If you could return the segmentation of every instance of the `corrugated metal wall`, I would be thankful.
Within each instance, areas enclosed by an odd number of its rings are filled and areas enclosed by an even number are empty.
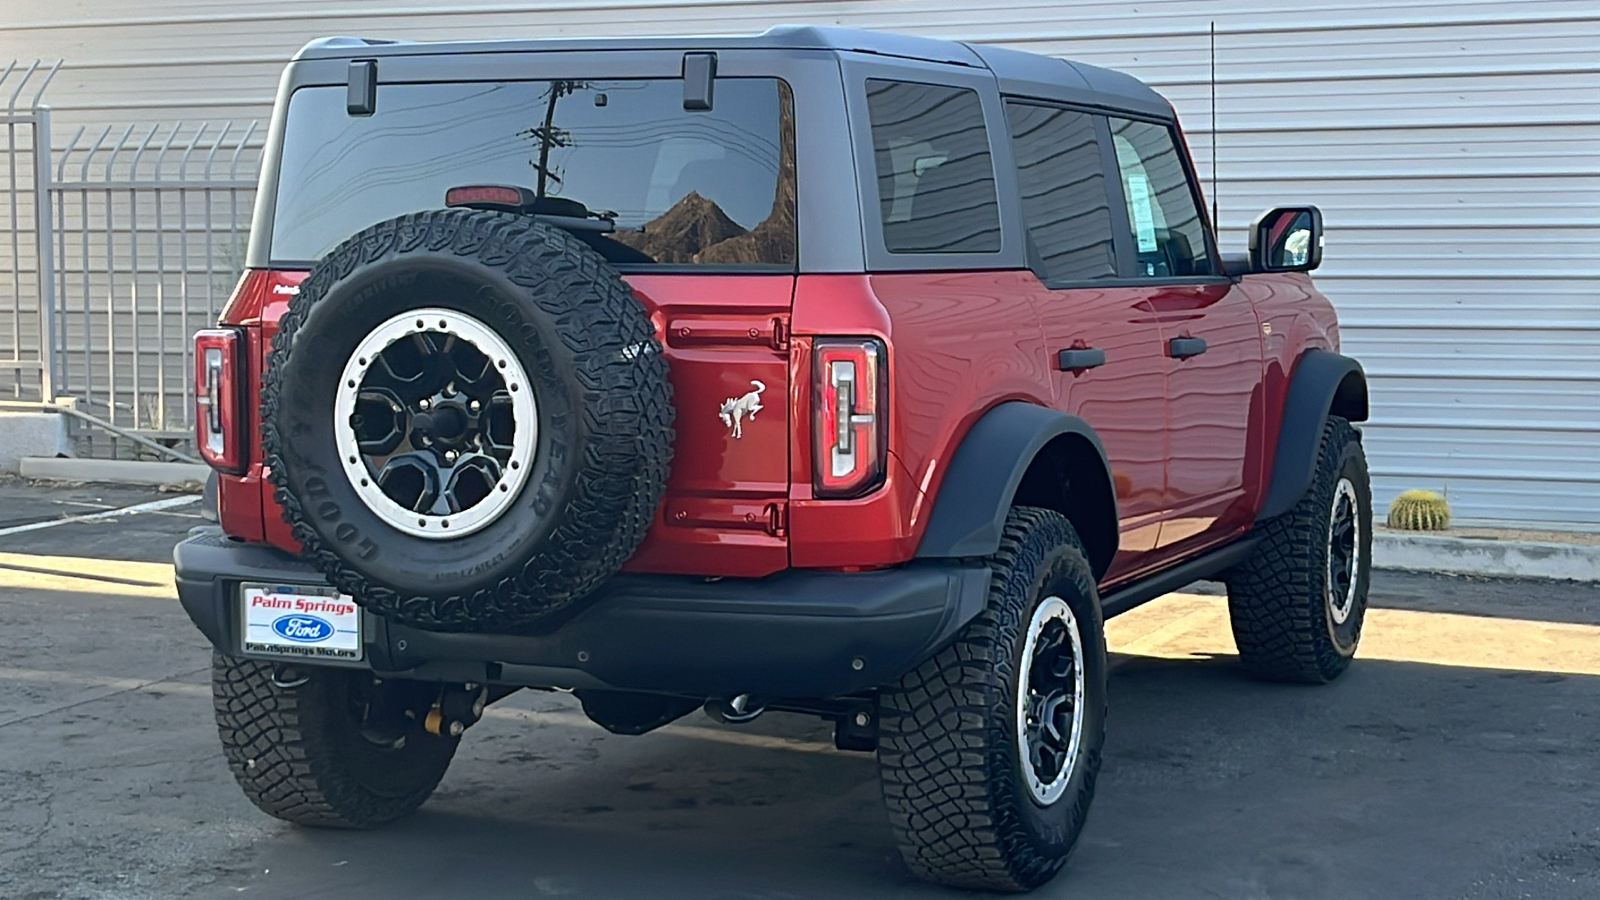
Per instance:
[[[64,56],[69,62],[50,93],[60,131],[85,123],[183,118],[239,119],[266,114],[283,59],[312,36],[340,33],[422,39],[646,33],[749,32],[786,20],[876,27],[990,42],[1122,68],[1147,80],[1172,99],[1185,120],[1202,172],[1210,168],[1208,26],[1217,23],[1219,199],[1226,243],[1239,245],[1248,219],[1275,200],[1321,204],[1331,230],[1320,282],[1342,311],[1346,349],[1366,362],[1373,383],[1375,418],[1367,430],[1380,504],[1406,486],[1445,490],[1462,519],[1592,528],[1600,523],[1600,52],[1600,6],[1593,0],[1507,0],[1397,4],[1359,0],[1142,0],[1135,2],[884,0],[865,2],[676,2],[672,0],[439,3],[399,0],[378,11],[354,0],[264,0],[248,5],[212,0],[80,0],[71,6],[15,2],[0,12],[0,57]]]

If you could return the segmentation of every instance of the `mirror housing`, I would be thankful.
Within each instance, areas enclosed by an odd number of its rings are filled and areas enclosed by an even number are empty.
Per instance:
[[[1251,272],[1309,272],[1320,266],[1323,249],[1323,216],[1316,206],[1277,207],[1260,215],[1251,225],[1249,235],[1249,263]]]

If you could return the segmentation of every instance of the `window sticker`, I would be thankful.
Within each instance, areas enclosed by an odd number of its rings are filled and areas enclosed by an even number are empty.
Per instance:
[[[1157,251],[1157,242],[1151,198],[1147,176],[1141,173],[1129,173],[1125,178],[1129,205],[1135,231],[1139,253],[1148,253]]]

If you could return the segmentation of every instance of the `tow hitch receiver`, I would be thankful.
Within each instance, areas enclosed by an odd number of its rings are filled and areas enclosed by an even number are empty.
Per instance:
[[[434,735],[457,737],[481,719],[488,701],[488,686],[472,683],[442,686],[438,697],[425,715],[423,724],[426,731]]]

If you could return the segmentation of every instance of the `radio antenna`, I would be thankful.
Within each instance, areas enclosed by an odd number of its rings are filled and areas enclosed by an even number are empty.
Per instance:
[[[1210,58],[1211,166],[1211,179],[1212,223],[1214,229],[1220,227],[1218,213],[1217,112],[1216,47],[1216,29],[1215,22],[1213,19],[1210,23]]]

